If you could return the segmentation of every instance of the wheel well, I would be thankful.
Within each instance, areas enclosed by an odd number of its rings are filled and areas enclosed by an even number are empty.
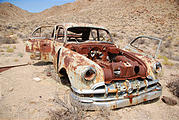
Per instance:
[[[60,79],[62,84],[67,86],[70,87],[71,85],[68,75],[65,68],[63,68],[58,72],[61,74]]]

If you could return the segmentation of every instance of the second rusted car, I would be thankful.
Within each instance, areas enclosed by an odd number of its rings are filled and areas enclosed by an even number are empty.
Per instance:
[[[111,36],[108,30],[103,27],[101,27],[89,24],[77,24],[67,23],[69,24],[56,25],[55,27],[51,26],[43,26],[38,28],[33,32],[32,36],[28,41],[26,47],[26,51],[31,53],[31,59],[36,59],[40,60],[53,62],[57,73],[61,76],[66,77],[66,81],[70,83],[71,91],[70,95],[73,105],[80,105],[88,109],[96,109],[102,107],[106,107],[112,109],[133,105],[160,97],[162,90],[161,86],[157,77],[162,68],[160,62],[156,61],[156,52],[153,57],[147,54],[139,48],[135,46],[135,42],[140,40],[147,39],[157,41],[159,41],[159,45],[156,50],[158,50],[162,40],[156,38],[141,36],[133,40],[125,49],[120,49],[114,44]]]

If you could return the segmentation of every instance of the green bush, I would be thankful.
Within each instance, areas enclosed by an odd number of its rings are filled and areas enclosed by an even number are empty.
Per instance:
[[[163,59],[164,61],[163,60],[162,64],[171,66],[175,65],[173,63],[169,61],[169,59],[165,56],[163,56],[159,55],[158,57],[159,59]]]
[[[7,48],[6,52],[12,53],[13,51],[14,53],[14,49],[12,48]]]

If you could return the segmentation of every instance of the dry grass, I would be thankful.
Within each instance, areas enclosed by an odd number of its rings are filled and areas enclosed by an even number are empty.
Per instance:
[[[0,44],[13,44],[17,43],[17,39],[8,37],[4,37],[0,36]]]
[[[69,92],[71,92],[70,89],[65,92],[67,93],[65,93],[63,98],[59,98],[58,96],[60,95],[56,94],[56,96],[54,100],[54,102],[55,102],[58,109],[54,110],[50,110],[49,112],[50,118],[52,120],[85,120],[83,119],[92,120],[109,120],[110,118],[111,113],[110,113],[109,109],[102,108],[95,111],[88,111],[82,107],[79,103],[79,105],[72,106],[70,99]],[[74,107],[77,106],[79,107]]]
[[[23,57],[24,56],[23,53],[19,52],[18,55],[19,57]]]
[[[65,96],[68,94],[64,95],[64,99],[63,100],[58,97],[58,95],[55,96],[57,96],[54,101],[59,107],[59,109],[55,110],[50,110],[49,113],[50,117],[51,115],[51,120],[79,120],[84,119],[88,117],[91,117],[87,115],[86,112],[87,111],[85,111],[81,108],[77,108],[72,106],[70,103],[69,99],[68,98],[70,97]]]
[[[18,62],[19,60],[18,59],[14,59],[14,62]]]
[[[158,58],[160,59],[164,59],[163,60],[162,64],[164,65],[173,66],[174,64],[170,61],[169,60],[166,56],[160,56],[159,54]]]
[[[2,50],[1,48],[0,52],[4,52],[3,48]]]
[[[15,52],[14,51],[14,49],[9,47],[8,47],[6,51],[6,52],[11,53]]]
[[[15,46],[14,44],[13,49],[16,49],[16,45]]]
[[[56,110],[51,110],[50,109],[49,114],[51,118],[51,120],[82,120],[86,119],[91,120],[110,120],[110,111],[109,111],[106,109],[101,109],[97,111],[93,112],[95,111],[88,111],[84,110],[81,106],[80,108],[81,105],[78,106],[80,107],[74,107],[70,104],[69,104],[65,101],[69,101],[64,99],[64,100],[58,98],[54,100],[56,101],[55,102],[59,105],[60,105],[61,108]],[[96,114],[91,114],[92,112]]]

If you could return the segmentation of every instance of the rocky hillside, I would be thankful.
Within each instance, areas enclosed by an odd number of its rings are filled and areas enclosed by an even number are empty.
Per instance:
[[[26,20],[28,16],[29,16],[33,13],[29,13],[29,12],[22,9],[10,3],[6,2],[2,3],[0,3],[0,21],[3,22],[7,22],[12,21],[16,20],[14,21]]]
[[[48,24],[55,24],[63,22],[76,22],[76,23],[80,22],[98,24],[106,27],[110,29],[115,37],[116,43],[122,47],[128,43],[132,39],[139,35],[146,35],[158,37],[163,39],[162,53],[160,54],[166,56],[172,59],[179,60],[179,35],[178,37],[179,29],[179,5],[177,0],[117,0],[77,0],[77,1],[59,6],[55,6],[51,8],[45,10],[39,13],[33,14],[16,7],[13,5],[8,3],[4,3],[0,5],[0,9],[4,10],[10,16],[2,17],[0,19],[11,21],[6,23],[6,24],[1,26],[2,32],[8,29],[6,27],[10,25],[17,28],[16,30],[13,30],[13,34],[20,31],[23,35],[23,36],[27,36],[36,26]],[[16,22],[20,19],[18,18],[22,18],[20,22]],[[15,9],[12,11],[11,7]]]

